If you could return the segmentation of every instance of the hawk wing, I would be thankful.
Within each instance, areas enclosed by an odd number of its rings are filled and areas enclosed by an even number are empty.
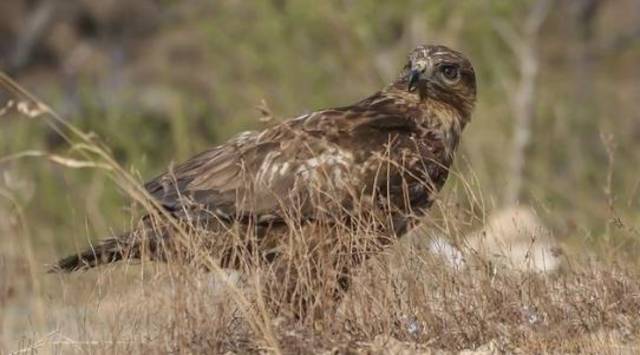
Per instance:
[[[254,152],[261,148],[268,148],[257,144],[257,132],[250,131],[243,133],[224,144],[207,150],[195,156],[145,184],[146,190],[168,210],[177,213],[188,210],[197,205],[207,206],[212,210],[218,209],[222,213],[229,214],[233,213],[236,193],[244,187],[241,179],[246,164],[259,164],[257,153],[248,160],[247,153]]]
[[[147,190],[166,208],[175,213],[190,212],[196,206],[220,218],[231,219],[251,216],[260,220],[280,219],[283,207],[296,202],[303,214],[312,213],[318,198],[337,202],[337,206],[344,205],[344,200],[366,190],[370,193],[374,184],[386,184],[386,177],[382,178],[373,175],[380,172],[379,163],[374,161],[375,155],[388,149],[391,141],[412,148],[415,144],[412,135],[417,132],[416,122],[411,118],[418,114],[410,105],[398,105],[398,101],[378,93],[352,106],[319,111],[290,120],[260,132],[246,132],[221,145],[205,151],[146,184]]]
[[[283,206],[294,201],[302,206],[305,212],[309,212],[309,190],[313,188],[324,191],[344,188],[354,162],[353,153],[338,142],[327,139],[326,131],[321,133],[323,121],[337,121],[346,119],[346,115],[328,115],[322,110],[281,124],[261,132],[246,132],[221,145],[205,151],[147,183],[144,188],[168,210],[178,214],[191,212],[196,207],[224,219],[241,218],[245,216],[254,216],[259,220],[279,218]],[[345,129],[335,129],[334,136],[346,136],[350,133]]]

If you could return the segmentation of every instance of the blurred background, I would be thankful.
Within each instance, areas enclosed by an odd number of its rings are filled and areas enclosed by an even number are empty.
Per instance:
[[[259,119],[265,111],[278,120],[321,108],[349,104],[376,91],[398,76],[409,50],[421,43],[442,43],[465,53],[477,68],[479,96],[474,118],[464,134],[455,167],[482,199],[483,211],[491,212],[515,204],[530,205],[567,248],[578,247],[617,258],[636,255],[640,229],[640,1],[618,0],[350,1],[249,1],[89,0],[5,0],[0,3],[0,68],[78,127],[95,133],[110,149],[119,162],[146,181],[164,170],[171,161],[180,161],[245,129],[265,126]],[[30,280],[6,282],[10,278],[43,272],[44,264],[94,239],[125,228],[131,221],[128,198],[100,171],[93,169],[68,169],[39,158],[0,160],[0,290],[2,303],[36,287]],[[70,147],[42,121],[9,115],[0,117],[0,159],[26,150],[67,153]],[[444,193],[461,204],[479,203],[465,196],[465,186],[453,176]]]

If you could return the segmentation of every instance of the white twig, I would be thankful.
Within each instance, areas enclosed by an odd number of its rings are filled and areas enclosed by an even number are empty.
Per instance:
[[[504,201],[505,205],[513,205],[519,200],[522,188],[525,164],[525,153],[530,141],[531,131],[531,123],[535,117],[536,83],[539,60],[537,50],[537,43],[540,31],[544,22],[548,15],[552,4],[552,0],[539,0],[532,5],[524,22],[520,34],[511,26],[504,21],[494,20],[494,29],[513,52],[517,60],[519,75],[515,85],[513,99],[509,101],[514,121],[513,141],[512,154],[510,158],[508,179]]]

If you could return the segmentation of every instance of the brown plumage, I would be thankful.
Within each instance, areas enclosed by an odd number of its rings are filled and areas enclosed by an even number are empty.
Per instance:
[[[305,226],[315,223],[353,225],[354,214],[378,216],[380,235],[390,236],[384,244],[405,232],[415,218],[423,214],[445,182],[462,130],[469,121],[476,97],[476,85],[473,67],[463,55],[446,47],[427,45],[413,50],[399,78],[378,92],[352,105],[318,111],[285,121],[262,131],[245,132],[223,144],[205,151],[147,183],[145,188],[164,210],[202,237],[198,245],[217,257],[224,267],[238,266],[240,255],[237,240],[231,241],[229,228],[236,227],[235,231],[251,231],[255,236],[251,243],[241,246],[253,255],[257,249],[260,259],[270,261],[277,256],[280,238],[294,220]],[[166,260],[173,254],[179,254],[191,261],[195,256],[193,251],[180,253],[174,229],[165,223],[154,224],[151,217],[145,216],[136,230],[105,241],[78,255],[73,255],[59,261],[52,270],[66,272],[89,268],[123,259],[148,257],[157,260]]]

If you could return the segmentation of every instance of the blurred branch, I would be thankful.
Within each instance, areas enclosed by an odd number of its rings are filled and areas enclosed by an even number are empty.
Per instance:
[[[619,35],[603,44],[599,50],[598,53],[606,54],[611,53],[619,53],[628,49],[639,43],[640,43],[640,24],[637,27],[625,33],[619,34]]]
[[[525,163],[525,153],[530,141],[531,132],[531,123],[535,116],[536,84],[539,63],[537,43],[542,26],[548,15],[552,4],[552,0],[538,0],[530,8],[519,33],[514,27],[503,20],[493,18],[493,25],[496,32],[512,51],[517,61],[519,76],[512,85],[505,83],[505,87],[513,86],[513,99],[509,101],[514,120],[513,145],[509,165],[509,172],[507,176],[507,184],[504,201],[505,206],[517,203],[521,193]]]
[[[599,53],[619,53],[628,49],[640,43],[640,24],[635,23],[637,24],[631,29],[623,33],[619,34],[612,39],[603,44],[598,52]],[[636,19],[640,16],[640,2],[636,1],[634,1],[633,12]]]
[[[21,68],[26,65],[31,57],[31,53],[38,44],[43,36],[47,33],[47,30],[53,21],[56,8],[55,4],[56,0],[45,0],[40,2],[34,11],[27,17],[23,30],[20,31],[17,39],[14,52],[10,62],[11,70],[16,70]]]
[[[569,3],[573,24],[582,40],[587,42],[593,39],[594,26],[595,20],[601,11],[606,1],[601,0],[571,0]],[[623,33],[620,33],[608,40],[600,43],[595,46],[597,48],[591,48],[591,55],[593,60],[601,60],[605,57],[611,54],[617,54],[626,50],[632,47],[640,42],[640,24]],[[640,14],[640,5],[636,4],[635,12],[636,16]]]
[[[580,0],[571,2],[569,8],[569,23],[571,27],[572,37],[572,49],[573,72],[576,98],[579,106],[584,105],[589,100],[593,93],[593,72],[594,56],[598,52],[594,50],[594,29],[597,17],[602,8],[602,0]]]

